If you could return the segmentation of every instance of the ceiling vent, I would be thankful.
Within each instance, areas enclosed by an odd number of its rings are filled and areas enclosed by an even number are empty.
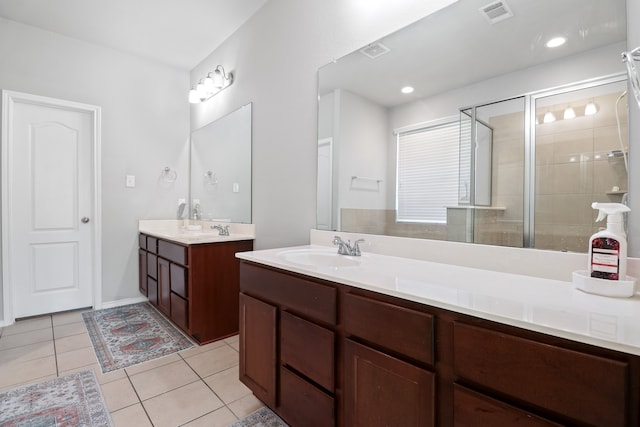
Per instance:
[[[491,25],[509,18],[513,16],[513,14],[506,2],[501,0],[490,3],[484,6],[479,9],[482,15],[488,20]]]
[[[369,45],[359,50],[361,53],[370,58],[373,59],[377,58],[389,52],[390,50],[389,48],[378,42]]]

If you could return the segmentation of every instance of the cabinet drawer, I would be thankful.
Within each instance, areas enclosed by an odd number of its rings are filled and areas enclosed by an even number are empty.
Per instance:
[[[189,326],[188,317],[188,302],[184,299],[174,293],[171,293],[171,314],[170,316],[172,321],[182,328],[186,330]]]
[[[176,263],[184,265],[188,265],[188,248],[184,246],[163,240],[158,240],[158,255]]]
[[[146,253],[147,259],[147,275],[157,280],[158,277],[157,272],[157,256],[151,253]]]
[[[147,297],[150,303],[154,305],[158,305],[158,288],[157,281],[151,277],[147,277]]]
[[[335,425],[335,420],[334,399],[309,383],[305,381],[287,369],[283,367],[280,370],[280,379],[281,383],[280,392],[280,403],[278,411],[289,425],[294,426],[317,427],[329,427]]]
[[[454,372],[460,378],[484,387],[584,423],[611,427],[628,425],[628,364],[622,362],[545,344],[482,328],[458,323],[454,323]]]
[[[139,242],[138,242],[140,250],[141,249],[145,249],[146,251],[147,245],[147,236],[143,234],[139,234],[138,237]]]
[[[334,392],[334,374],[335,340],[333,332],[286,312],[281,313],[281,362],[287,365],[331,392]]]
[[[282,308],[334,325],[336,324],[337,301],[337,288],[317,283],[303,278],[242,262],[240,266],[240,287],[241,291],[278,305]]]
[[[484,427],[507,426],[532,427],[559,427],[560,425],[538,417],[530,413],[518,409],[504,403],[467,389],[456,384],[454,387],[454,427]]]
[[[352,294],[346,292],[343,303],[343,318],[345,333],[349,335],[356,336],[391,351],[431,365],[433,364],[434,351],[433,346],[433,316],[428,314],[391,304]]]
[[[158,247],[158,239],[154,237],[150,236],[146,236],[146,247],[147,251],[158,254],[157,253]]]
[[[435,426],[435,374],[384,353],[346,339],[344,349],[344,426],[365,426],[369,427],[400,426],[430,427]]]
[[[172,263],[170,266],[170,285],[171,291],[177,294],[183,298],[188,298],[188,292],[186,271],[188,271],[183,267]]]

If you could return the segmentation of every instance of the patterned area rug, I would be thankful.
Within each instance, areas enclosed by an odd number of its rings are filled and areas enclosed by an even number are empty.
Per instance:
[[[194,343],[149,304],[145,302],[119,307],[82,313],[87,328],[103,373],[110,372],[171,354],[187,348],[193,347]]]
[[[288,427],[287,424],[267,407],[262,407],[246,417],[230,425],[229,427]]]
[[[86,370],[36,384],[21,387],[8,391],[0,393],[1,410],[0,415],[0,427],[59,427],[84,426],[88,427],[113,425],[93,370]]]

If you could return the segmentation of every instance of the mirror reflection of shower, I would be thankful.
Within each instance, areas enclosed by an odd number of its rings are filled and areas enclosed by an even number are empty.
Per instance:
[[[459,206],[447,210],[447,228],[448,240],[510,246],[569,251],[585,252],[589,237],[602,225],[595,223],[591,206],[592,201],[625,203],[628,189],[627,155],[628,151],[627,128],[626,78],[618,77],[560,88],[508,100],[461,109]],[[489,164],[488,203],[481,203],[482,172]],[[491,133],[489,160],[481,160],[480,148],[487,143],[489,129]]]

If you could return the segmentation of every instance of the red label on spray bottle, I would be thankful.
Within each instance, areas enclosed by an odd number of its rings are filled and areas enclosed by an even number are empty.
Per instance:
[[[591,271],[591,277],[612,280],[618,280],[619,276],[620,245],[618,240],[611,238],[595,238],[592,242]]]

